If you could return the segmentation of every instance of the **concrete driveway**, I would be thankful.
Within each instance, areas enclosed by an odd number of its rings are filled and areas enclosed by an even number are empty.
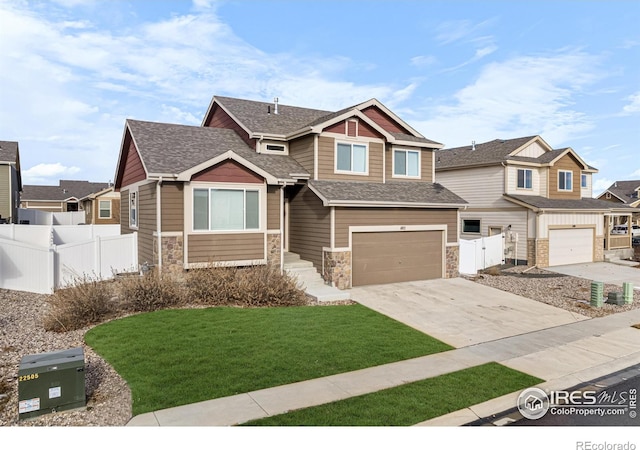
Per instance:
[[[358,287],[351,289],[351,298],[357,302],[458,348],[584,320],[589,318],[584,316],[486,286],[461,278],[454,278]]]
[[[544,269],[546,270],[576,277],[588,279],[594,281],[601,281],[607,284],[612,284],[622,286],[623,282],[629,282],[633,283],[634,289],[640,289],[640,269],[628,266],[604,262],[595,262],[591,263],[587,263],[550,267]]]

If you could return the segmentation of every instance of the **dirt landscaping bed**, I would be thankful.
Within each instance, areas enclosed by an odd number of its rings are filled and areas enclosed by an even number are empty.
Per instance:
[[[509,267],[505,266],[500,268],[491,268],[469,279],[481,284],[499,289],[583,315],[590,317],[600,317],[619,312],[640,308],[640,291],[634,289],[634,300],[632,304],[620,306],[605,303],[602,308],[590,307],[591,284],[589,280],[556,273],[542,269],[521,266]],[[604,288],[605,299],[609,292],[622,292],[622,287],[605,283]]]

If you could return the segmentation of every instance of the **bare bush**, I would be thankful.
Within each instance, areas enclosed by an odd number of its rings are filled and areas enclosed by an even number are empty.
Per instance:
[[[188,275],[186,285],[188,294],[192,302],[214,306],[229,305],[247,307],[278,306],[296,306],[308,304],[304,293],[299,287],[297,281],[285,273],[281,273],[278,267],[269,264],[241,268],[231,267],[215,267],[191,270]]]
[[[166,275],[160,275],[155,271],[151,271],[141,276],[133,276],[120,278],[117,283],[118,294],[120,301],[120,306],[123,310],[139,312],[152,311],[165,308],[179,306],[184,303],[183,291],[179,283],[170,276]]]
[[[57,290],[49,299],[49,309],[43,320],[43,324],[46,330],[59,332],[75,330],[88,325],[99,323],[113,314],[118,309],[113,301],[113,283],[90,277],[85,275],[81,278],[76,278],[71,286],[66,288]]]

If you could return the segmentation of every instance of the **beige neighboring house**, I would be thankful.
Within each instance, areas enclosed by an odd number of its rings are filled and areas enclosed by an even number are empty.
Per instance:
[[[120,193],[115,191],[113,186],[112,186],[84,197],[80,199],[81,208],[85,211],[86,223],[99,225],[110,224],[120,224]]]
[[[19,147],[18,142],[10,141],[0,141],[0,223],[17,223],[18,219],[18,210],[20,203],[20,195],[22,187],[19,152]]]
[[[21,200],[21,207],[28,209],[36,209],[41,211],[54,212],[66,212],[83,210],[79,201],[94,193],[102,191],[110,187],[110,183],[102,183],[79,180],[60,180],[58,186],[50,185],[24,185]]]
[[[458,276],[458,211],[466,202],[434,180],[434,150],[443,146],[421,135],[375,98],[334,112],[278,104],[214,96],[201,127],[130,120],[126,120],[115,179],[115,187],[122,195],[121,228],[123,234],[137,231],[139,261],[157,265],[161,270],[180,271],[218,262],[228,265],[242,266],[272,263],[282,267],[284,252],[291,252],[312,263],[327,283],[342,289],[353,286]]]
[[[634,209],[592,198],[592,176],[598,170],[588,165],[572,148],[552,149],[539,135],[513,139],[492,141],[458,148],[444,149],[436,152],[436,173],[438,181],[468,202],[470,207],[460,212],[461,239],[473,239],[505,232],[505,256],[508,261],[543,267],[604,260],[606,254],[624,256],[631,251],[631,237],[610,236],[604,222],[630,218]]]

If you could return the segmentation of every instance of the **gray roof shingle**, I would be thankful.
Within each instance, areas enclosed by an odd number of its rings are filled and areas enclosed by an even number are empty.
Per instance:
[[[473,146],[466,146],[440,150],[435,153],[436,169],[452,168],[488,164],[497,164],[505,161],[510,153],[535,138],[537,136],[528,136],[508,140],[496,139],[485,143],[475,144],[475,150],[472,150]]]
[[[375,183],[369,182],[322,180],[310,180],[308,183],[314,191],[318,193],[321,197],[330,203],[337,202],[353,202],[389,204],[397,203],[402,204],[429,205],[439,204],[446,205],[463,205],[467,202],[438,183],[398,182]]]
[[[572,199],[550,199],[545,197],[529,195],[521,195],[503,194],[507,200],[511,198],[531,206],[537,209],[551,209],[574,210],[601,210],[608,211],[612,209],[628,208],[633,211],[635,210],[626,206],[618,206],[607,201],[590,198]]]
[[[18,158],[18,142],[10,141],[0,141],[0,162],[16,163]]]
[[[230,151],[249,161],[278,179],[291,179],[293,174],[309,177],[308,172],[291,157],[284,155],[276,155],[258,154],[252,149],[231,129],[203,127],[140,121],[128,119],[127,123],[142,159],[149,173],[154,174],[179,174],[226,152]]]
[[[21,200],[42,201],[63,201],[72,197],[79,199],[83,198],[91,194],[99,192],[109,187],[109,183],[92,182],[79,180],[60,180],[58,186],[50,185],[23,185],[23,191],[21,195]]]
[[[625,181],[617,181],[612,184],[607,190],[618,197],[622,200],[627,204],[632,203],[638,200],[636,189],[640,188],[640,180],[629,180]]]

